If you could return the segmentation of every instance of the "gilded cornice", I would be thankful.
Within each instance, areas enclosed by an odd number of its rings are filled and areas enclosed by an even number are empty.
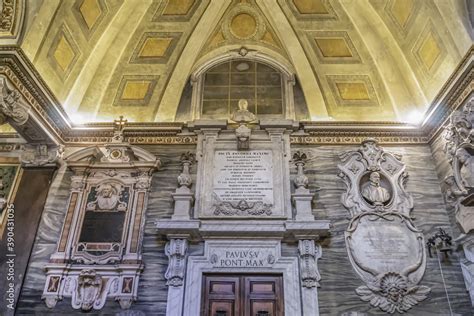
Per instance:
[[[471,48],[454,73],[443,87],[430,108],[426,119],[421,126],[395,122],[299,122],[299,130],[291,134],[291,143],[296,144],[356,144],[368,137],[376,138],[381,144],[426,144],[436,136],[451,112],[459,107],[473,91],[473,62],[474,48]],[[0,47],[0,74],[6,77],[28,102],[35,114],[34,119],[41,133],[48,137],[48,142],[53,143],[74,146],[105,143],[109,142],[113,134],[114,123],[91,123],[79,125],[74,125],[69,119],[59,102],[54,96],[33,66],[19,48],[13,47]],[[134,123],[127,123],[124,133],[125,140],[133,144],[196,144],[197,140],[196,134],[188,131],[187,124],[180,122],[166,122]],[[27,139],[20,131],[21,136]]]

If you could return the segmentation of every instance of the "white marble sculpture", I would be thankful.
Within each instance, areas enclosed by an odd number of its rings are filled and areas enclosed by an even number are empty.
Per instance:
[[[474,133],[473,129],[474,119],[474,98],[468,101],[461,110],[454,112],[451,116],[449,125],[445,129],[444,135],[446,142],[445,150],[452,168],[452,176],[448,176],[445,180],[446,185],[446,200],[455,209],[456,219],[463,233],[467,233],[474,230],[474,140]]]
[[[467,289],[470,293],[472,306],[474,306],[474,195],[474,97],[472,96],[465,101],[461,109],[456,111],[451,115],[449,123],[444,132],[444,136],[446,143],[445,150],[451,166],[452,174],[446,177],[445,182],[445,196],[448,206],[454,209],[455,217],[461,231],[461,235],[456,238],[457,243],[464,249],[464,258],[461,259],[461,266]]]
[[[406,312],[414,305],[427,298],[431,288],[419,284],[426,268],[426,258],[423,235],[413,223],[410,215],[413,207],[412,196],[405,191],[405,186],[408,176],[400,157],[383,150],[373,138],[363,141],[360,149],[341,154],[340,175],[348,189],[342,196],[342,203],[351,212],[351,220],[345,234],[346,245],[350,261],[354,269],[365,284],[356,289],[356,293],[365,301],[387,313]]]

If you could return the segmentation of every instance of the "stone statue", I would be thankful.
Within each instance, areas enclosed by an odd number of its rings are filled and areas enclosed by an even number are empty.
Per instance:
[[[108,182],[109,183],[102,183],[96,188],[97,196],[96,200],[87,204],[87,210],[113,211],[125,211],[127,204],[121,201],[120,200],[120,193],[122,192],[122,188],[121,184]]]
[[[240,99],[238,103],[239,108],[240,109],[233,113],[233,114],[231,119],[236,122],[241,123],[246,123],[251,122],[256,120],[256,118],[255,114],[254,114],[248,110],[248,101],[244,99]]]
[[[391,196],[387,189],[380,186],[380,174],[377,172],[371,172],[368,184],[366,184],[362,191],[363,197],[369,201],[374,205],[382,205],[389,200]]]
[[[474,160],[471,155],[467,150],[463,148],[459,148],[456,152],[456,157],[458,160],[460,164],[460,174],[463,184],[466,188],[474,188]]]

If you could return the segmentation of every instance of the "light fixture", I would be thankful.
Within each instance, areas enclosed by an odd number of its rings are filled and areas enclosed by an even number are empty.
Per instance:
[[[429,256],[432,257],[432,249],[441,253],[444,253],[446,258],[448,256],[448,252],[452,252],[452,237],[448,234],[441,228],[438,228],[438,232],[436,232],[433,236],[428,239],[427,245],[429,253]]]

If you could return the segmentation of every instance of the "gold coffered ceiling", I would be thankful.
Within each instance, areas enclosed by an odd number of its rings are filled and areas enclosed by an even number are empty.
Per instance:
[[[241,47],[259,51],[291,67],[301,86],[311,120],[369,121],[408,121],[417,113],[423,113],[473,42],[472,29],[464,0],[179,0],[29,0],[26,5],[25,28],[21,47],[74,122],[109,121],[123,114],[129,121],[174,121],[181,94],[191,74],[199,64]]]

